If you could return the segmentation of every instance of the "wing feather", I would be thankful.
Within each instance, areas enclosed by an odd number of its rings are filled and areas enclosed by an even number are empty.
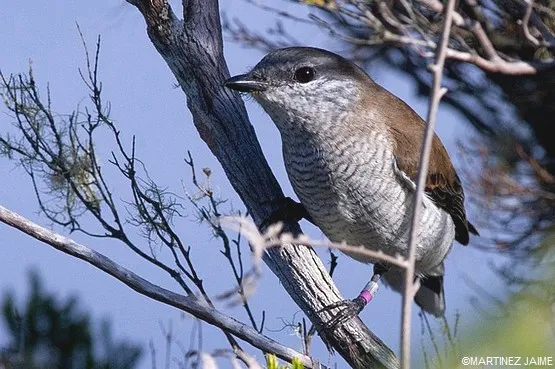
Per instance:
[[[426,179],[425,192],[433,202],[451,216],[455,225],[456,240],[463,245],[467,245],[469,241],[469,233],[478,234],[474,226],[467,221],[464,203],[465,197],[461,182],[453,166],[449,156],[440,139],[434,134],[428,174]],[[401,100],[390,94],[386,94],[383,98],[382,104],[389,104],[396,107],[383,117],[388,120],[387,126],[394,142],[394,153],[397,166],[407,177],[416,182],[419,155],[414,153],[420,153],[425,123],[412,109]],[[386,101],[394,98],[398,101]]]

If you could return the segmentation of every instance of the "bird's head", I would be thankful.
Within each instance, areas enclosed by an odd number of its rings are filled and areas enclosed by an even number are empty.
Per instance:
[[[346,114],[354,109],[361,93],[371,80],[360,68],[343,57],[325,50],[305,47],[292,47],[277,50],[270,53],[266,56],[248,73],[232,77],[225,82],[226,87],[241,92],[251,94],[255,99],[266,111],[281,130],[293,124],[309,124],[315,125],[324,124],[328,121],[336,121],[341,114]]]

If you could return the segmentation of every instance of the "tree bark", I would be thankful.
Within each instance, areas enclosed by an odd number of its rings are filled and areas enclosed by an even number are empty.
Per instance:
[[[148,36],[175,76],[187,97],[187,104],[193,116],[194,123],[200,135],[221,164],[230,182],[244,203],[255,222],[259,224],[276,209],[273,201],[283,198],[283,192],[265,160],[240,96],[223,87],[224,81],[230,76],[223,54],[223,45],[218,4],[218,0],[183,0],[183,19],[178,19],[166,0],[126,0],[137,7],[146,21]],[[304,246],[289,245],[268,250],[264,260],[279,279],[291,297],[317,327],[321,327],[330,317],[328,313],[316,314],[324,307],[341,299],[340,294],[319,258],[312,248]],[[396,368],[400,365],[392,351],[362,323],[358,317],[338,329],[319,333],[325,342],[339,353],[353,368]],[[284,230],[296,234],[301,232],[298,223],[286,223]]]

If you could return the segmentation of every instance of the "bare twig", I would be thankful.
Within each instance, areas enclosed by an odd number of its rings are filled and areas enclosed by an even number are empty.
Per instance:
[[[357,246],[349,245],[345,242],[339,243],[326,240],[314,240],[303,234],[296,236],[290,233],[282,233],[282,225],[278,223],[267,228],[265,232],[261,233],[258,228],[252,221],[245,217],[237,216],[224,216],[219,218],[219,222],[225,227],[232,229],[237,232],[241,232],[249,241],[253,248],[254,265],[259,264],[265,250],[271,248],[291,244],[329,248],[360,255],[387,263],[402,268],[407,268],[407,263],[401,255],[392,256],[380,251],[371,250],[362,246]]]
[[[540,43],[537,38],[534,37],[531,33],[529,27],[530,18],[532,14],[534,6],[534,0],[525,0],[523,1],[527,4],[526,9],[524,15],[522,19],[522,27],[523,33],[527,40],[531,42],[532,44],[536,46],[540,45]]]
[[[441,82],[446,55],[447,47],[449,40],[453,18],[453,13],[456,0],[449,0],[445,14],[444,24],[441,41],[436,51],[436,61],[431,67],[433,74],[433,84],[430,96],[426,127],[422,146],[416,183],[416,188],[413,200],[411,219],[411,226],[408,240],[407,265],[405,272],[405,279],[403,295],[402,321],[401,332],[401,368],[406,369],[410,368],[410,347],[412,308],[412,301],[418,289],[418,284],[414,283],[415,273],[415,264],[417,237],[417,233],[420,217],[420,213],[428,169],[432,141],[434,133],[434,128],[436,121],[437,112],[441,98],[446,93],[446,89],[441,87]]]
[[[223,248],[222,253],[230,265],[234,277],[238,288],[220,295],[223,297],[231,297],[235,298],[238,292],[240,302],[243,306],[253,327],[258,331],[262,332],[258,325],[248,301],[250,294],[249,288],[250,276],[245,276],[243,270],[243,263],[240,248],[240,239],[241,233],[237,232],[238,236],[236,240],[231,240],[227,234],[218,223],[212,219],[221,215],[219,207],[224,201],[217,198],[210,184],[211,171],[207,168],[202,169],[206,179],[206,183],[200,183],[197,176],[195,163],[190,152],[188,152],[188,158],[185,159],[186,164],[190,167],[191,171],[193,185],[199,191],[199,195],[191,195],[187,193],[187,196],[197,211],[199,219],[209,224],[215,236],[222,240]],[[232,244],[234,244],[237,254],[235,259],[232,254]],[[208,206],[201,206],[200,200],[207,200]]]
[[[450,59],[462,62],[467,62],[475,65],[488,72],[505,74],[510,75],[535,75],[541,67],[546,69],[551,67],[555,64],[551,64],[545,63],[541,66],[534,63],[530,63],[522,61],[513,61],[509,62],[502,59],[490,60],[484,58],[476,54],[460,51],[453,49],[446,49],[446,57]]]
[[[417,0],[419,3],[427,7],[431,10],[439,14],[445,13],[444,12],[444,6],[442,2],[438,0]],[[454,11],[453,12],[453,23],[458,26],[462,26],[465,22],[463,17],[458,12]]]
[[[498,62],[502,60],[488,36],[482,26],[480,22],[475,22],[471,27],[472,32],[473,32],[483,49],[488,59],[495,62]]]
[[[142,278],[103,255],[91,249],[68,238],[40,226],[0,205],[0,221],[27,234],[28,235],[65,253],[80,259],[94,266],[119,280],[137,292],[158,301],[177,308],[194,316],[208,323],[224,330],[266,352],[273,352],[279,357],[290,362],[295,358],[300,359],[306,368],[318,367],[312,359],[261,334],[249,326],[223,314],[194,296],[183,296],[155,285]]]

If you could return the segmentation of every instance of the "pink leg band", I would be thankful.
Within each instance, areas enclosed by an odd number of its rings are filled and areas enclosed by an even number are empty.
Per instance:
[[[373,295],[370,291],[366,290],[362,290],[359,295],[359,297],[361,297],[365,300],[365,304],[367,304],[373,299]]]

